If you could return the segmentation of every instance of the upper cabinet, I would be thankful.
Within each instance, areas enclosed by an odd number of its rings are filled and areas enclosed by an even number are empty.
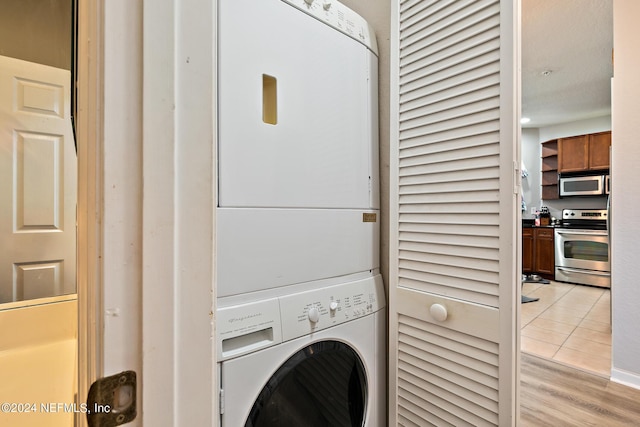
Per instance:
[[[609,169],[610,161],[611,131],[597,133],[556,139],[542,143],[541,152],[541,198],[545,200],[558,199],[558,173],[595,171]]]
[[[590,138],[589,143],[589,170],[610,169],[610,149],[612,141],[611,132],[603,132],[589,135]]]
[[[611,144],[611,131],[597,133],[564,138],[559,139],[558,144],[558,170],[560,173],[567,172],[577,172],[608,169],[610,164],[609,151]]]

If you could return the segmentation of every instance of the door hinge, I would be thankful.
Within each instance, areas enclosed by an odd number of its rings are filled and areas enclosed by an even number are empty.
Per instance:
[[[89,427],[107,427],[116,426],[128,423],[135,419],[137,414],[136,407],[136,373],[133,371],[125,371],[118,374],[98,379],[91,385],[87,399],[86,406],[86,410],[87,420]]]
[[[516,195],[520,194],[522,176],[521,175],[521,168],[516,161],[513,161],[513,191]]]
[[[223,415],[225,410],[225,402],[224,397],[225,397],[223,389],[220,389],[219,396],[219,409],[220,415]]]

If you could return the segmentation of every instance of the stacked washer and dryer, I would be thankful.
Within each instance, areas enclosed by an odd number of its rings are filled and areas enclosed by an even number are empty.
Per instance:
[[[379,271],[379,243],[377,49],[373,32],[364,19],[335,0],[220,0],[218,14],[219,141],[218,150],[218,199],[216,236],[217,294],[216,327],[218,369],[220,381],[221,427],[253,426],[378,426],[386,423],[386,326],[384,289]]]

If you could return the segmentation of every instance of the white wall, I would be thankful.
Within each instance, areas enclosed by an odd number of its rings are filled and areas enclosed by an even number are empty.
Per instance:
[[[522,179],[522,187],[523,195],[526,205],[526,210],[522,214],[522,218],[534,218],[535,215],[530,214],[532,207],[540,208],[541,204],[541,186],[540,188],[541,174],[540,172],[541,168],[541,148],[539,136],[539,130],[536,128],[527,128],[522,130],[521,145],[522,143],[522,162],[528,173],[528,177]]]
[[[14,307],[2,310],[2,338],[0,342],[0,377],[2,381],[0,388],[0,402],[28,403],[36,406],[35,410],[21,412],[0,411],[0,425],[16,427],[45,426],[52,427],[67,427],[73,424],[74,414],[63,410],[47,412],[42,409],[41,405],[61,403],[68,404],[74,402],[74,394],[77,388],[77,301],[75,296],[49,298],[49,303],[33,306]]]
[[[603,116],[551,126],[539,128],[540,136],[540,141],[542,142],[557,138],[607,131],[611,130],[611,124],[612,120],[610,115]]]
[[[72,52],[71,48],[72,40],[72,4],[71,0],[51,0],[47,1],[35,0],[3,0],[0,15],[0,55],[12,57],[68,70],[71,70]]]
[[[612,380],[627,383],[640,389],[640,334],[637,329],[640,324],[640,284],[638,278],[638,243],[640,239],[640,226],[636,217],[640,211],[640,192],[636,183],[640,181],[640,102],[640,79],[637,71],[640,67],[640,31],[637,18],[640,14],[640,2],[621,0],[614,0],[614,74],[612,104],[613,121],[612,180],[613,209],[612,214],[612,295],[613,314],[612,347]]]

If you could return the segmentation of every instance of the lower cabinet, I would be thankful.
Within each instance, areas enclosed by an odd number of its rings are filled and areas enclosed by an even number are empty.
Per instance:
[[[522,228],[522,269],[523,273],[536,273],[548,279],[553,279],[555,270],[554,237],[554,228]]]
[[[534,264],[533,262],[534,250],[533,251],[534,243],[534,228],[522,228],[522,273],[532,273]]]

